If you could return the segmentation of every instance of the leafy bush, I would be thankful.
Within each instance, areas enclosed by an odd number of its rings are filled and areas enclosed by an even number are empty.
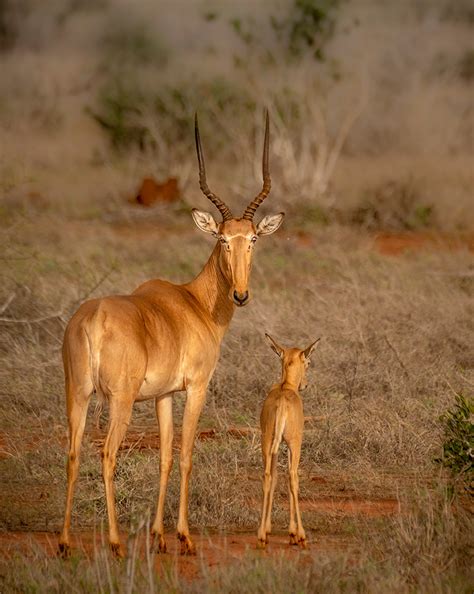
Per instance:
[[[466,487],[469,493],[474,495],[474,425],[473,421],[474,409],[474,399],[457,393],[455,404],[453,408],[449,410],[440,417],[444,430],[443,452],[441,458],[435,460],[450,470],[455,480],[460,480],[466,483]]]
[[[324,46],[333,35],[336,21],[335,11],[341,0],[294,0],[285,15],[278,17],[271,13],[269,23],[281,52],[277,63],[282,59],[286,61],[300,58],[309,53],[314,58],[320,61],[324,60]],[[229,23],[234,32],[253,53],[253,60],[262,47],[262,36],[261,25],[253,18],[239,18],[230,18]],[[267,49],[262,54],[263,60],[267,60],[273,53]]]
[[[338,3],[338,0],[295,0],[293,11],[293,19],[290,24],[289,45],[289,49],[292,54],[296,56],[300,55],[306,50],[310,49],[316,59],[321,60],[324,58],[323,49],[323,45],[333,34],[335,23],[334,14],[334,10]]]
[[[145,64],[152,64],[156,67],[161,67],[167,62],[167,53],[165,49],[159,42],[156,36],[151,33],[144,24],[134,23],[129,24],[123,20],[121,20],[107,32],[102,41],[106,64],[115,64],[121,69],[128,66],[136,67]]]
[[[87,111],[108,134],[113,147],[118,149],[138,145],[140,149],[144,147],[147,135],[147,129],[138,122],[144,105],[144,98],[131,86],[126,86],[119,81],[114,81],[102,89],[98,98],[98,111],[88,108]]]
[[[386,230],[397,231],[428,227],[433,221],[433,205],[421,203],[414,180],[410,178],[406,180],[399,180],[387,181],[366,192],[359,206],[352,210],[349,214],[349,222],[366,228],[370,230]]]
[[[106,83],[99,94],[96,108],[87,111],[107,133],[115,149],[126,149],[134,146],[141,149],[163,143],[169,146],[181,141],[188,142],[190,135],[190,128],[194,111],[201,105],[210,103],[215,112],[224,114],[229,120],[238,121],[243,113],[248,113],[255,108],[255,103],[239,88],[218,77],[199,83],[185,82],[174,85],[165,85],[154,91],[147,89],[131,79],[112,79]],[[211,145],[207,151],[213,150]]]

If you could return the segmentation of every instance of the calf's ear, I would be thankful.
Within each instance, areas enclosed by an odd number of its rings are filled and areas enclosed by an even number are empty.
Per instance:
[[[305,358],[309,359],[313,350],[317,344],[320,340],[320,338],[319,338],[311,344],[303,351],[304,353]]]
[[[265,333],[265,336],[270,345],[270,346],[275,353],[281,358],[283,357],[284,350],[269,334]]]

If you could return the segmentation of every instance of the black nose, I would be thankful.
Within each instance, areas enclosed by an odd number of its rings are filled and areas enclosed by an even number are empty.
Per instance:
[[[240,293],[236,291],[235,290],[233,294],[234,302],[240,306],[245,304],[247,301],[249,297],[249,295],[248,291],[243,292],[245,293]]]

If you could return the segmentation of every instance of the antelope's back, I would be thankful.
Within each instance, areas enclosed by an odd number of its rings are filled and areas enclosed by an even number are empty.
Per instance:
[[[187,380],[202,375],[203,380],[209,376],[216,364],[219,351],[219,341],[197,306],[182,287],[163,281],[148,281],[130,295],[120,295],[91,300],[81,305],[70,321],[66,330],[63,347],[63,358],[66,377],[90,377],[95,389],[105,393],[123,390],[138,391],[144,398],[184,389]]]

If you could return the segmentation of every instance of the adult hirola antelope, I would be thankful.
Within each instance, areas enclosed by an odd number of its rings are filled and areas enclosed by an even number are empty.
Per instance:
[[[211,214],[194,209],[192,215],[199,229],[214,236],[217,242],[205,266],[194,280],[181,286],[162,280],[151,280],[138,287],[132,294],[111,296],[85,302],[72,317],[66,329],[63,346],[63,358],[70,441],[67,469],[67,493],[64,523],[59,542],[59,553],[66,556],[70,549],[70,526],[74,487],[78,475],[79,455],[90,397],[94,393],[108,402],[110,420],[102,455],[109,528],[109,543],[115,554],[123,556],[116,517],[113,479],[117,452],[131,418],[133,402],[154,398],[160,433],[160,484],[156,516],[151,528],[155,551],[166,552],[163,520],[166,489],[172,464],[172,441],[173,437],[172,400],[173,392],[186,390],[187,396],[183,418],[180,460],[181,487],[177,531],[182,554],[195,554],[195,547],[190,536],[188,524],[188,492],[192,461],[192,452],[198,420],[205,400],[207,388],[218,361],[221,342],[236,308],[249,303],[249,279],[254,245],[259,237],[275,232],[282,223],[284,213],[265,216],[257,225],[253,220],[255,212],[268,195],[271,187],[269,168],[269,120],[267,111],[265,119],[265,132],[263,154],[263,189],[249,204],[241,217],[234,217],[227,205],[208,188],[197,118],[195,118],[195,136],[201,190],[220,212],[223,220],[217,223]]]

